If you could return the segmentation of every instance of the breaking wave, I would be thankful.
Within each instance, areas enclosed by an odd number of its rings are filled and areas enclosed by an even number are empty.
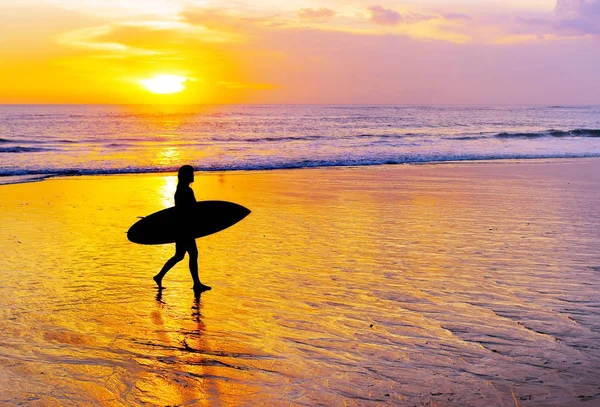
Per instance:
[[[583,137],[600,138],[600,129],[577,129],[564,131],[552,129],[540,132],[518,132],[514,133],[506,132],[499,133],[494,137],[501,139],[530,139],[552,137],[558,138],[565,137]]]
[[[0,153],[30,153],[37,152],[50,151],[53,149],[42,148],[32,147],[16,146],[14,147],[0,147]]]

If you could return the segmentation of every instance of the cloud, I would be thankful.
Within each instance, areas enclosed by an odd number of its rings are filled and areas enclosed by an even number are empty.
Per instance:
[[[101,38],[109,35],[113,29],[110,25],[104,25],[76,30],[62,34],[57,39],[59,44],[78,48],[82,48],[119,54],[138,55],[157,55],[158,52],[151,50],[142,48],[132,47],[121,42],[117,41],[112,41]]]
[[[442,13],[441,16],[445,19],[451,21],[456,21],[469,22],[473,21],[473,18],[468,15],[460,13]]]
[[[328,19],[334,16],[336,14],[333,10],[326,8],[315,9],[309,8],[303,8],[297,13],[300,18],[306,19],[319,20]]]
[[[243,42],[244,38],[236,33],[208,28],[202,25],[193,25],[183,22],[163,22],[150,20],[121,23],[108,24],[69,31],[56,36],[56,42],[60,45],[73,49],[84,50],[87,58],[128,59],[149,64],[157,63],[157,61],[194,59],[201,55],[205,57],[220,45]]]
[[[555,11],[560,15],[573,17],[577,18],[588,13],[590,13],[597,16],[600,12],[600,1],[596,0],[557,0]]]
[[[459,13],[443,13],[435,15],[414,13],[402,14],[392,9],[387,9],[378,5],[370,6],[369,10],[371,13],[371,21],[379,25],[394,26],[403,23],[411,24],[436,20],[441,20],[457,22],[470,22],[474,20],[471,17],[465,14]]]
[[[187,23],[195,26],[199,25],[210,28],[233,30],[240,27],[244,21],[242,18],[235,21],[230,17],[217,9],[190,8],[180,13],[180,17]]]
[[[558,18],[557,27],[559,31],[572,35],[585,34],[600,34],[600,0],[557,0],[555,11]]]
[[[378,5],[369,7],[371,14],[371,21],[377,24],[382,25],[392,26],[396,25],[402,21],[403,19],[402,15],[396,11],[392,9],[386,9]]]
[[[495,38],[493,42],[498,43],[528,42],[533,41],[574,39],[589,36],[600,36],[600,0],[557,0],[554,9],[554,13],[535,13],[505,20],[500,22],[498,27],[502,29],[503,36]]]
[[[265,15],[254,13],[239,14],[241,12],[233,12],[229,10],[213,8],[190,8],[180,13],[180,17],[185,23],[195,27],[203,27],[212,31],[227,34],[234,37],[241,38],[266,28],[278,28],[288,26],[288,21],[282,19],[278,14]]]

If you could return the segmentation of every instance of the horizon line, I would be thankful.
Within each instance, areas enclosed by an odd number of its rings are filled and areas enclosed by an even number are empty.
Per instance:
[[[0,106],[182,106],[280,106],[382,106],[407,106],[430,107],[457,107],[461,106],[470,107],[600,107],[600,103],[583,104],[579,103],[575,104],[569,103],[0,103]]]

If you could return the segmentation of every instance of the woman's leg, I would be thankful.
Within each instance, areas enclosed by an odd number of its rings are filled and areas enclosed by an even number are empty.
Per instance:
[[[189,257],[189,267],[191,275],[193,280],[194,286],[201,285],[199,278],[198,271],[198,253],[197,246],[195,240],[192,240],[187,243],[187,250]]]
[[[153,277],[154,281],[158,284],[158,288],[162,288],[162,280],[166,273],[179,262],[183,259],[186,251],[186,247],[179,242],[176,242],[176,248],[175,255],[166,262],[160,271],[157,275]]]
[[[199,278],[198,271],[198,253],[197,246],[195,240],[192,240],[189,245],[187,250],[189,257],[189,266],[192,277],[194,284],[194,291],[197,293],[204,291],[210,290],[210,287],[201,283]]]

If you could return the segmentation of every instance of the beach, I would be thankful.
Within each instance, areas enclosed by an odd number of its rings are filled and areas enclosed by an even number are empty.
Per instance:
[[[254,406],[371,406],[563,406],[600,404],[600,158],[581,158],[257,171],[198,172],[193,186],[197,200],[224,200],[239,203],[253,211],[245,220],[222,232],[197,240],[201,281],[214,288],[195,301],[186,260],[178,264],[164,279],[165,290],[158,292],[152,278],[174,251],[173,245],[146,246],[129,243],[125,232],[138,218],[173,205],[176,177],[173,173],[55,177],[40,182],[0,185],[0,274],[0,404],[42,406]]]

